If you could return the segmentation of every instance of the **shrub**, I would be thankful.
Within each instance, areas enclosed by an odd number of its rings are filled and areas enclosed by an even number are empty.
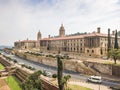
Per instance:
[[[46,55],[46,57],[56,58],[55,57],[57,56],[50,55]]]
[[[57,74],[53,74],[52,76],[53,78],[57,78]]]
[[[13,60],[14,63],[17,63],[17,60]]]

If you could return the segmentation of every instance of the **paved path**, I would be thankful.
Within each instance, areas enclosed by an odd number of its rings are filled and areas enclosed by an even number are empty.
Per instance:
[[[84,82],[72,81],[68,82],[70,84],[80,85],[81,86],[91,88],[93,90],[112,90],[108,87],[103,85],[95,84]]]
[[[0,90],[10,90],[10,87],[9,87],[4,79],[0,79]]]

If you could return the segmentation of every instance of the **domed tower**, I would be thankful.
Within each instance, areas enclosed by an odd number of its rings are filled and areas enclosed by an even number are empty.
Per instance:
[[[65,36],[65,30],[63,24],[61,24],[61,26],[59,30],[59,36],[61,37]]]
[[[38,42],[41,38],[41,34],[40,29],[37,35],[37,40]]]

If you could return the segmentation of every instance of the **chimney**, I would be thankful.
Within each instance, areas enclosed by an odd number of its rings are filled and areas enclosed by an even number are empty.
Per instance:
[[[100,33],[100,27],[97,28],[97,33]]]
[[[112,35],[115,35],[115,31],[112,31]]]

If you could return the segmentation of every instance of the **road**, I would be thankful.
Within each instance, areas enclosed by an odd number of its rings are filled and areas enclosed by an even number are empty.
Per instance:
[[[25,64],[33,67],[37,70],[48,70],[46,71],[53,73],[51,74],[57,73],[57,68],[50,66],[38,63],[39,62],[35,62],[28,60],[23,59],[18,57],[14,55],[10,55],[3,52],[2,51],[3,54],[17,60],[19,64],[20,63],[24,63]],[[64,69],[64,74],[70,74],[73,80],[74,79],[82,81],[85,81],[86,83],[88,76],[87,75],[83,75],[83,74],[71,71],[65,70]],[[106,79],[102,80],[102,81],[101,85],[110,86],[112,86],[120,84],[119,82],[113,82],[109,80],[104,80]]]

